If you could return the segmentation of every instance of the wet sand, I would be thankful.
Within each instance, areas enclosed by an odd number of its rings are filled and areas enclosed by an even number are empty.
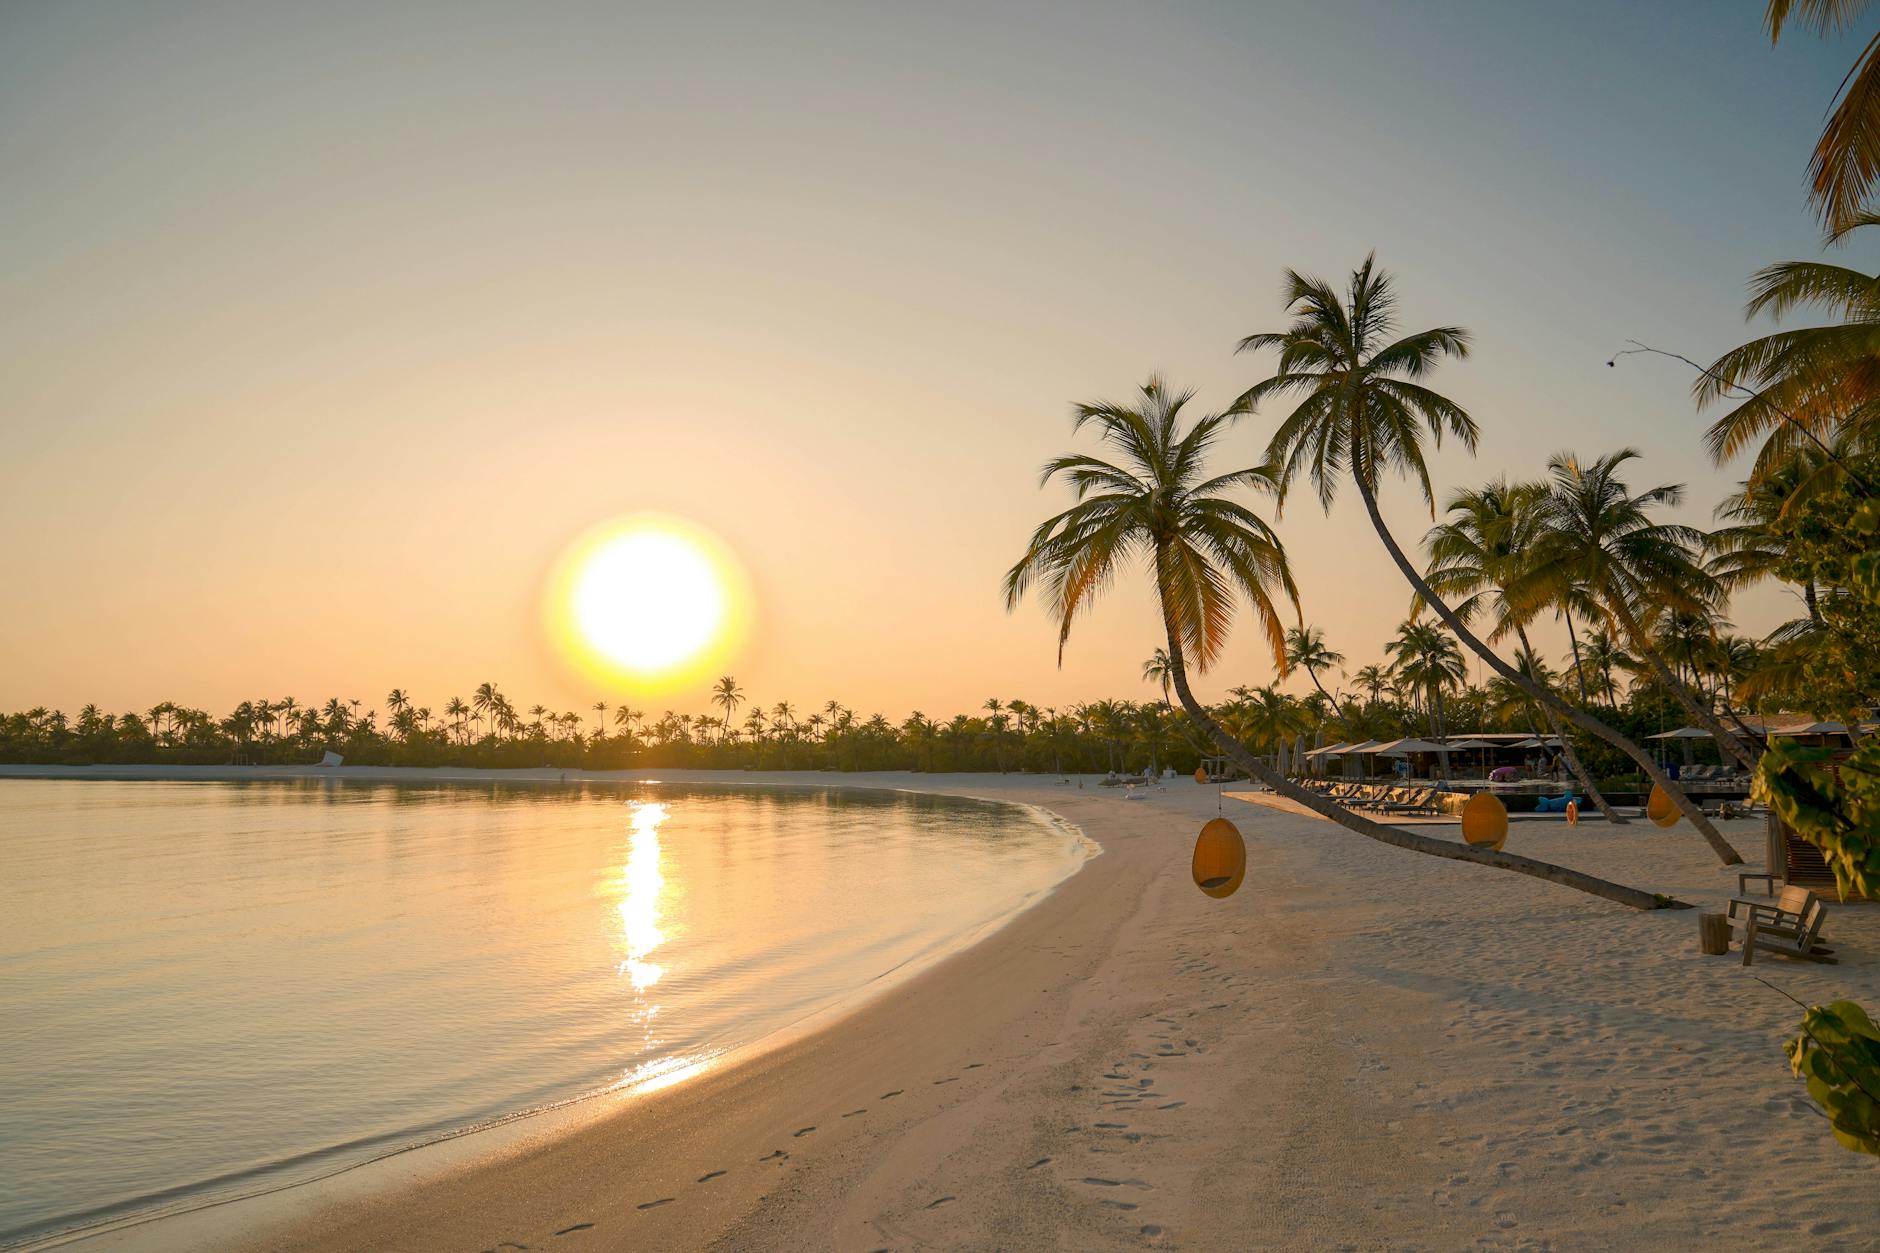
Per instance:
[[[1827,928],[1843,966],[1699,957],[1691,911],[1635,912],[1529,879],[1384,848],[1318,820],[1234,801],[1182,779],[1134,798],[1030,776],[662,775],[674,779],[907,787],[1041,804],[1080,827],[1105,850],[1055,892],[976,945],[811,1030],[655,1093],[597,1101],[287,1192],[86,1241],[82,1248],[216,1247],[278,1250],[693,1249],[1518,1248],[1671,1245],[1862,1247],[1874,1222],[1875,1163],[1836,1146],[1779,1051],[1799,1013],[1755,974],[1806,1000],[1880,1000],[1880,906],[1835,909]],[[1521,823],[1509,847],[1713,906],[1737,885],[1690,831]],[[1223,804],[1248,839],[1246,886],[1226,902],[1204,898],[1187,876],[1192,835]],[[1725,831],[1754,862],[1761,824],[1736,821]]]

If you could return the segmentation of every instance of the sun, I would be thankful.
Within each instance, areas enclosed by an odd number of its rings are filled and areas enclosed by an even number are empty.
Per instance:
[[[588,533],[564,554],[551,581],[547,607],[548,624],[564,654],[592,679],[617,687],[643,688],[673,686],[725,658],[741,637],[746,600],[739,566],[717,539],[692,523],[668,516],[643,514],[611,522]]]
[[[712,640],[723,623],[726,598],[722,584],[708,556],[685,538],[669,531],[644,528],[624,533],[607,542],[587,558],[576,579],[571,607],[577,629],[594,650],[617,664],[635,671],[661,672],[692,657]]]

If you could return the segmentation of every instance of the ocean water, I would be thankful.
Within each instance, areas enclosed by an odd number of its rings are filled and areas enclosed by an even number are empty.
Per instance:
[[[401,785],[348,782],[120,782],[0,780],[0,1246],[33,1242],[59,1231],[288,1185],[515,1113],[608,1088],[683,1074],[949,949],[1072,874],[1084,855],[1075,834],[1022,807],[899,793],[684,786]]]

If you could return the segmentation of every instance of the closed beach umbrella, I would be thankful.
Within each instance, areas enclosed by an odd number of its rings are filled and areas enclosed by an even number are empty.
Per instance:
[[[1462,834],[1469,845],[1499,850],[1505,843],[1509,825],[1506,808],[1498,797],[1489,792],[1478,792],[1464,805],[1461,817]]]
[[[1194,882],[1205,894],[1215,898],[1224,898],[1232,895],[1242,883],[1245,870],[1245,843],[1235,824],[1224,818],[1217,818],[1204,825],[1194,847],[1191,869]]]

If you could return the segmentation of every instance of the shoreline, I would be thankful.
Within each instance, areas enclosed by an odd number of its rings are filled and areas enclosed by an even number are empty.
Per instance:
[[[1794,1008],[1750,977],[1757,973],[1805,1000],[1880,998],[1880,907],[1835,908],[1828,930],[1845,963],[1839,967],[1698,957],[1689,915],[1630,912],[1555,886],[1379,847],[1325,823],[1243,803],[1180,780],[1125,800],[1119,789],[1066,787],[1035,776],[814,775],[763,781],[928,791],[1042,805],[1105,850],[993,933],[838,1017],[758,1055],[628,1101],[457,1140],[449,1163],[419,1161],[426,1149],[378,1164],[369,1188],[315,1185],[79,1242],[81,1248],[361,1249],[614,1248],[1224,1248],[1353,1245],[1718,1243],[1741,1247],[1858,1247],[1871,1216],[1872,1162],[1835,1146],[1780,1055]],[[1689,831],[1558,829],[1535,822],[1511,837],[1523,851],[1715,906],[1736,888]],[[1188,846],[1199,824],[1223,808],[1248,837],[1249,877],[1237,897],[1209,902],[1188,881]],[[740,782],[746,775],[656,772],[674,782]]]
[[[380,1174],[389,1163],[400,1162],[423,1174],[435,1174],[456,1161],[505,1144],[505,1137],[550,1135],[593,1119],[668,1086],[742,1064],[797,1039],[837,1028],[844,1018],[927,969],[983,941],[1073,878],[1104,850],[1080,830],[1043,806],[996,795],[985,800],[1023,812],[1063,844],[1065,867],[1061,877],[1014,900],[1004,911],[979,921],[884,970],[829,1002],[752,1040],[716,1052],[697,1062],[513,1111],[385,1149],[366,1159],[333,1166],[307,1178],[273,1182],[223,1196],[182,1197],[3,1246],[24,1253],[71,1246],[104,1247],[106,1240],[136,1232],[138,1241],[159,1236],[164,1247],[199,1248],[225,1220],[205,1216],[228,1210],[230,1229],[263,1217],[273,1199],[304,1189],[326,1189],[349,1195],[368,1194],[383,1186]],[[0,766],[0,779],[118,782],[314,782],[362,784],[470,784],[507,782],[584,788],[593,784],[748,787],[810,790],[830,786],[808,771],[773,785],[765,779],[723,778],[727,772],[692,772],[693,778],[672,778],[673,772],[578,772],[365,767],[360,768],[199,766],[71,767]],[[919,792],[896,781],[874,781],[856,790]],[[188,1192],[197,1185],[181,1185],[172,1191]]]

